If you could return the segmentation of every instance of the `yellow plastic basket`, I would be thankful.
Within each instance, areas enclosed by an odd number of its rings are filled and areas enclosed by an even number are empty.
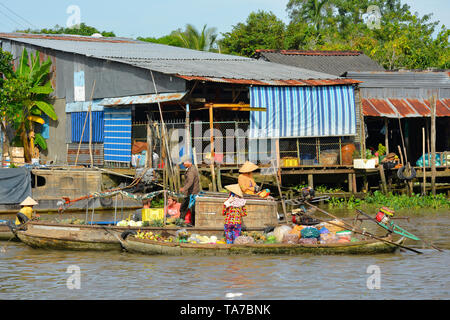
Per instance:
[[[144,208],[146,209],[142,209],[142,221],[148,221],[159,220],[163,220],[164,218],[164,208]]]

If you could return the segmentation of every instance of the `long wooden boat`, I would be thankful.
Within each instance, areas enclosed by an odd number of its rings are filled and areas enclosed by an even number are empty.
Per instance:
[[[18,239],[6,224],[0,224],[0,241],[18,241]]]
[[[26,230],[17,230],[16,233],[18,238],[24,243],[35,248],[70,250],[121,250],[121,234],[126,231],[137,231],[139,230],[147,232],[152,231],[160,234],[166,237],[171,236],[175,236],[177,230],[184,229],[191,233],[195,233],[207,235],[215,235],[220,237],[223,233],[223,227],[219,228],[207,227],[184,228],[176,227],[123,227],[111,225],[104,226],[102,225],[86,225],[64,224],[51,222],[37,221],[33,221],[26,224]],[[247,228],[248,231],[263,231],[263,228]]]
[[[366,255],[370,254],[391,253],[395,252],[398,248],[398,246],[383,241],[373,240],[346,243],[324,244],[248,244],[244,245],[234,244],[202,244],[180,243],[163,242],[137,238],[133,236],[128,236],[122,243],[123,247],[130,252],[154,255],[174,255],[178,256],[183,255],[219,256],[224,255],[293,255],[306,254],[329,255],[347,254],[351,255],[360,254]],[[402,244],[405,238],[402,238],[395,243]],[[384,239],[389,241],[389,238]]]

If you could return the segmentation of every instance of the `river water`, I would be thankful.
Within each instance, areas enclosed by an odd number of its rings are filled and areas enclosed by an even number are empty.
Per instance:
[[[446,211],[411,214],[409,220],[395,221],[407,230],[445,250],[441,252],[410,242],[406,244],[424,252],[421,256],[409,251],[388,254],[359,256],[318,256],[312,255],[290,256],[183,257],[149,256],[124,252],[78,252],[32,249],[21,243],[9,242],[0,242],[0,293],[0,299],[145,299],[171,300],[176,299],[200,300],[233,299],[238,300],[261,299],[343,299],[348,300],[371,299],[450,299],[450,240],[450,214]],[[70,265],[80,269],[80,288],[68,289],[67,280],[74,274],[67,272]],[[354,214],[343,211],[340,216]],[[371,222],[364,222],[369,228]]]

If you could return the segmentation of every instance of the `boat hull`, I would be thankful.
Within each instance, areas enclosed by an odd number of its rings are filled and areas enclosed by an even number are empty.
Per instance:
[[[36,248],[66,250],[121,250],[121,241],[120,237],[123,232],[128,230],[133,231],[150,231],[161,234],[166,237],[176,235],[177,230],[184,229],[191,233],[198,233],[208,235],[215,235],[219,237],[223,236],[223,228],[191,228],[169,227],[164,228],[152,227],[128,227],[110,226],[88,225],[77,225],[41,222],[31,222],[27,224],[26,230],[17,230],[17,236],[19,240],[30,246]],[[260,228],[249,228],[248,231],[264,231]]]
[[[122,244],[125,249],[130,252],[154,255],[193,255],[210,256],[239,255],[296,255],[305,254],[328,255],[340,255],[345,254],[352,255],[361,254],[365,255],[387,253],[394,253],[398,248],[398,246],[380,241],[362,241],[357,243],[341,244],[296,245],[278,244],[252,244],[244,245],[228,244],[218,245],[210,244],[166,243],[140,239],[133,237],[128,237]]]

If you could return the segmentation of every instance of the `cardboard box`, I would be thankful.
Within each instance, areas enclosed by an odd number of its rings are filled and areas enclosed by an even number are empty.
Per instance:
[[[25,164],[25,160],[24,157],[13,157],[11,161],[13,163],[16,165],[21,165]]]
[[[359,169],[375,169],[376,165],[378,165],[378,158],[372,158],[370,159],[354,159],[353,162],[354,168]]]
[[[12,158],[23,158],[24,156],[24,148],[22,147],[11,147],[9,150]]]

